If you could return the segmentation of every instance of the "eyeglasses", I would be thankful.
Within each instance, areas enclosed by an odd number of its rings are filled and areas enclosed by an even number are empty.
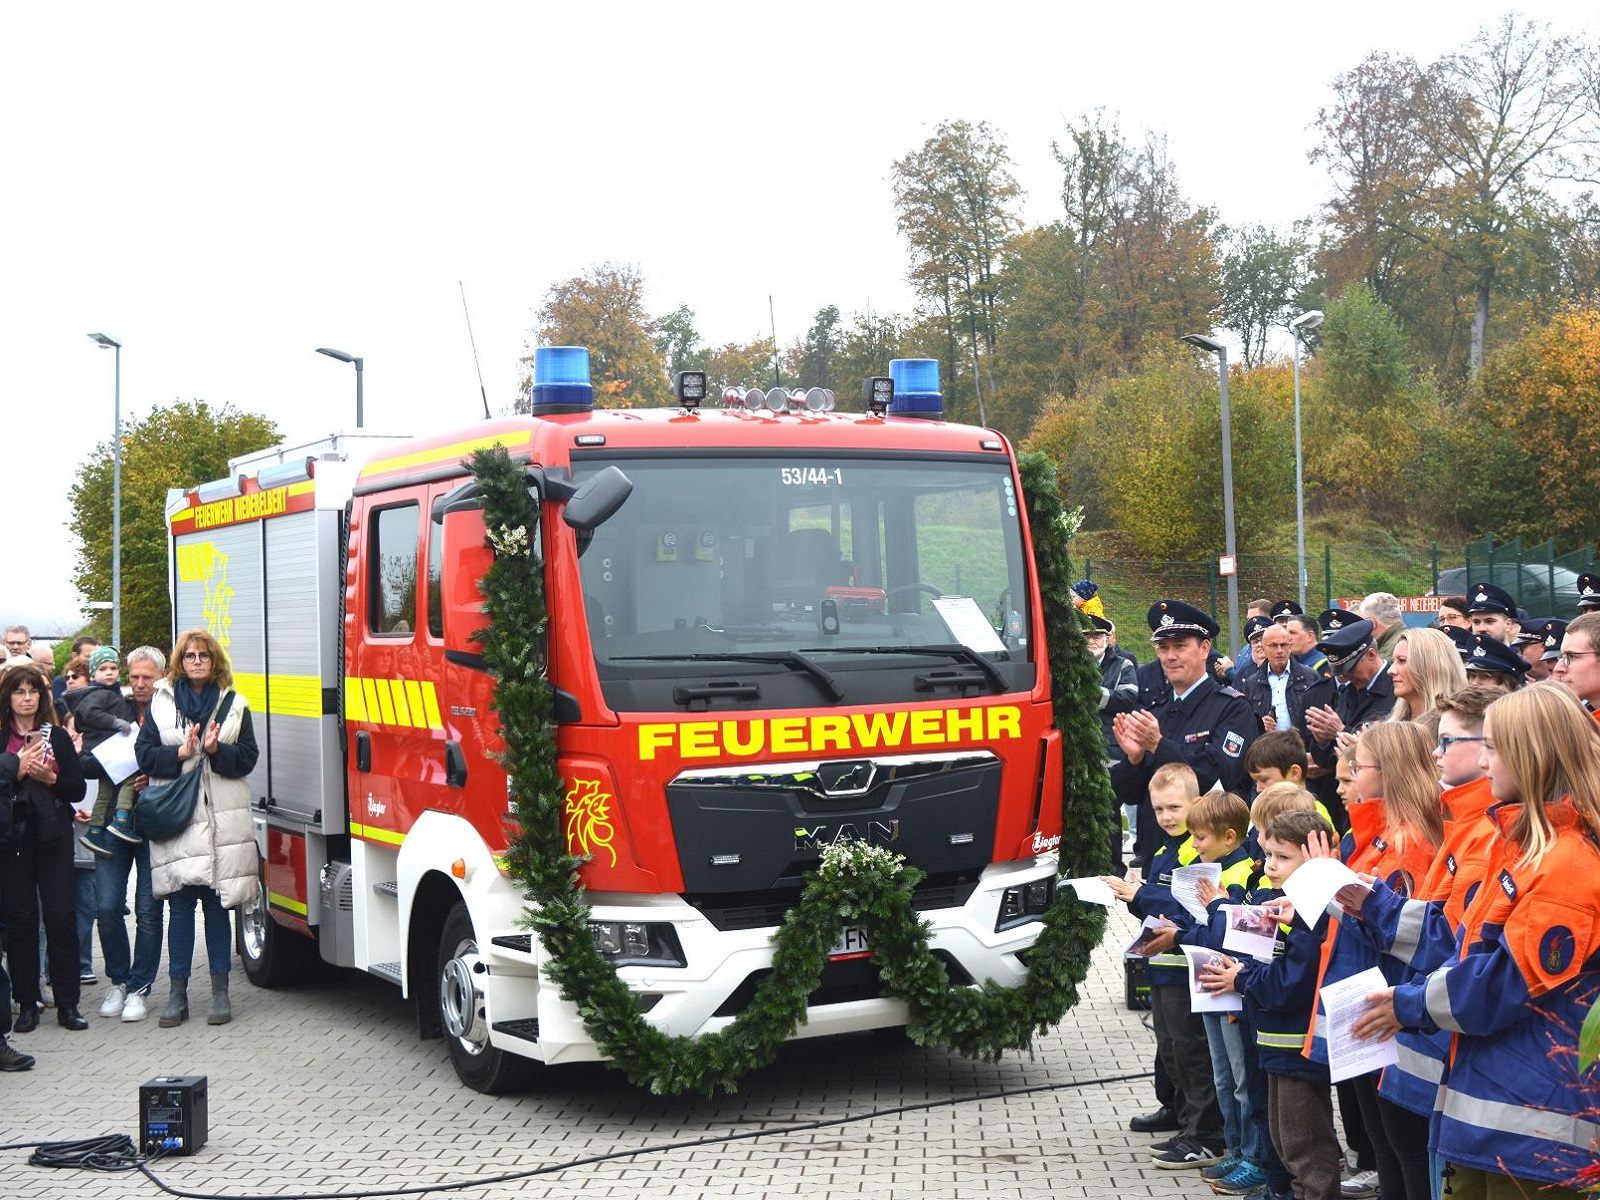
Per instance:
[[[1448,752],[1453,745],[1460,743],[1467,743],[1482,742],[1486,740],[1483,736],[1457,735],[1439,735],[1437,746],[1441,752]]]
[[[1570,666],[1573,659],[1586,656],[1590,656],[1600,654],[1600,651],[1562,651],[1557,657],[1557,661],[1563,666]]]
[[[17,640],[7,639],[4,643],[8,649],[17,650],[26,650],[31,643],[27,640]]]
[[[1352,771],[1357,774],[1361,771],[1371,769],[1382,769],[1376,764],[1352,764]]]
[[[183,661],[209,661],[213,656],[207,651],[187,651],[182,655]]]

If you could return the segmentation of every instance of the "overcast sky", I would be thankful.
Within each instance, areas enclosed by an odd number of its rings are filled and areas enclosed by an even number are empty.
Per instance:
[[[746,341],[767,333],[770,294],[781,344],[801,336],[818,307],[908,313],[905,248],[895,233],[889,167],[947,119],[988,120],[1008,142],[1031,224],[1056,217],[1058,170],[1049,145],[1086,112],[1103,107],[1129,131],[1164,131],[1187,196],[1234,223],[1290,224],[1326,199],[1326,178],[1305,157],[1331,80],[1377,48],[1430,60],[1461,45],[1507,7],[1491,3],[1216,4],[1193,4],[852,3],[346,4],[342,3],[8,5],[0,61],[5,218],[0,224],[0,386],[11,443],[0,470],[0,511],[28,566],[12,556],[0,581],[0,620],[74,621],[73,544],[64,524],[74,463],[113,429],[113,359],[84,336],[101,330],[121,341],[123,418],[191,397],[270,415],[288,439],[305,440],[354,423],[354,370],[313,352],[326,345],[365,357],[365,423],[374,430],[420,433],[482,417],[459,282],[464,284],[489,401],[497,414],[511,403],[534,312],[551,285],[606,259],[638,265],[656,315],[688,303],[705,342]],[[1518,10],[1583,33],[1572,4],[1523,3]]]

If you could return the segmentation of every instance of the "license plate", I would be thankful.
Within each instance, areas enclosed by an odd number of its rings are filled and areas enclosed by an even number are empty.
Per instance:
[[[858,927],[847,926],[842,929],[836,942],[827,954],[830,959],[868,957],[872,952],[865,932]]]

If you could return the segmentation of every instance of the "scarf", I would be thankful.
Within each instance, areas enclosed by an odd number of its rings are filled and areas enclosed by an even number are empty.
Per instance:
[[[180,679],[173,687],[174,699],[183,725],[203,725],[209,721],[218,704],[220,691],[215,683],[208,683],[198,691],[185,679]]]

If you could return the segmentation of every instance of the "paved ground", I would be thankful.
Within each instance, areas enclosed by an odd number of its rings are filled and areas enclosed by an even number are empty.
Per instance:
[[[389,984],[355,974],[294,991],[259,992],[234,972],[236,1020],[215,1029],[196,1019],[173,1031],[157,1028],[164,978],[144,1024],[126,1024],[94,1017],[101,988],[84,997],[90,1031],[70,1034],[50,1020],[14,1041],[40,1060],[32,1073],[0,1075],[0,1143],[137,1133],[138,1085],[157,1074],[205,1074],[210,1085],[210,1139],[199,1155],[159,1162],[153,1172],[176,1195],[241,1197],[418,1193],[472,1197],[858,1197],[1209,1197],[1195,1176],[1150,1168],[1146,1138],[1127,1132],[1127,1118],[1151,1107],[1152,1093],[1147,1073],[1154,1038],[1122,1001],[1120,950],[1132,936],[1133,923],[1115,914],[1080,1004],[1034,1055],[989,1065],[880,1038],[798,1043],[733,1097],[710,1101],[650,1097],[599,1065],[550,1071],[539,1091],[513,1097],[484,1097],[460,1087],[439,1043],[418,1042],[409,1007]],[[157,1197],[165,1193],[146,1177],[30,1168],[25,1150],[0,1150],[0,1198]],[[192,1004],[203,1014],[208,984],[197,979]],[[598,1163],[580,1161],[628,1149],[639,1153]]]

